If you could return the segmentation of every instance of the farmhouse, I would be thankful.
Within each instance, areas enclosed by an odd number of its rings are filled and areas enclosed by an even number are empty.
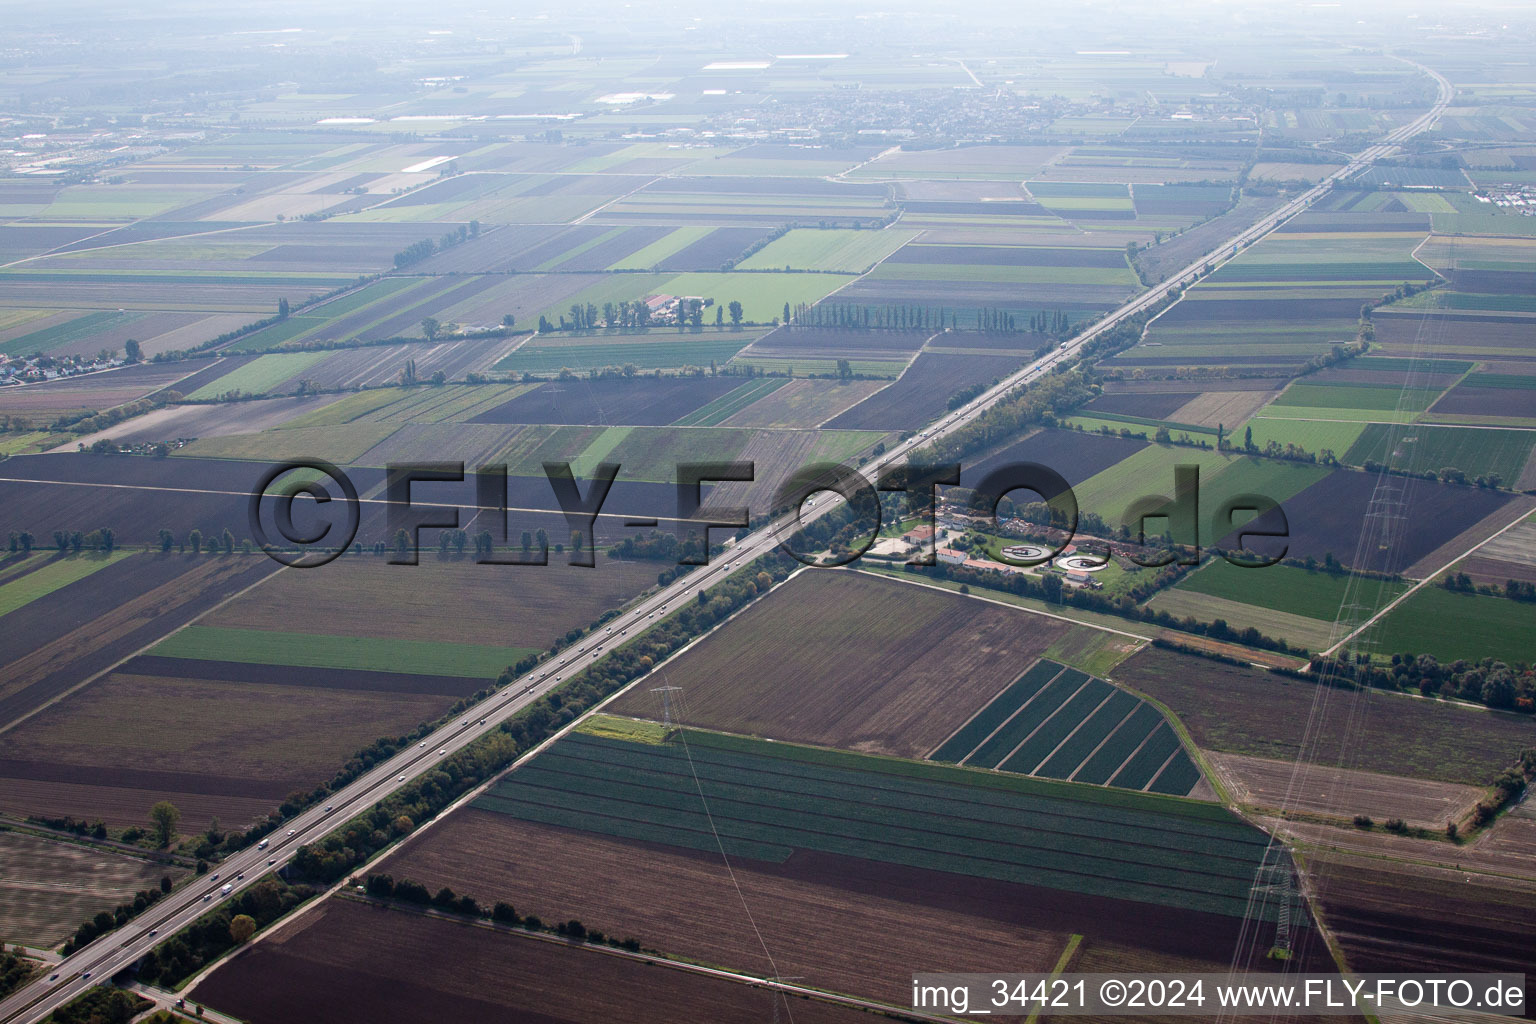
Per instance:
[[[939,548],[936,553],[937,559],[941,564],[952,565],[961,565],[965,564],[967,557],[964,553],[958,550],[950,548]]]
[[[902,535],[901,539],[910,544],[920,544],[931,540],[935,534],[934,528],[929,525],[923,525],[908,531]]]

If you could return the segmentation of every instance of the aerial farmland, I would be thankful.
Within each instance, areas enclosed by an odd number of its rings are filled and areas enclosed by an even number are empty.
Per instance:
[[[1239,970],[1269,985],[1299,974],[1498,973],[1529,996],[1536,838],[1527,792],[1536,768],[1536,92],[1525,70],[1536,21],[1516,7],[1344,4],[1034,10],[615,4],[520,10],[252,3],[143,10],[92,0],[13,11],[0,70],[0,1024],[83,1021],[746,1021],[961,1020],[991,1009],[959,980],[924,988],[917,975],[1153,976]],[[1099,1016],[1161,1019],[1152,1005]]]

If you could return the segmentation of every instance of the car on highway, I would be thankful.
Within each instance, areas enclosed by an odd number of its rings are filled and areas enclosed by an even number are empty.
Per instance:
[[[401,775],[396,780],[402,782],[406,781],[406,776]]]
[[[92,976],[92,972],[87,971],[82,974],[82,979],[88,979]]]
[[[439,756],[443,756],[446,755],[446,749],[441,749],[437,752]]]
[[[324,808],[324,813],[330,813],[333,809],[333,805],[326,805]]]
[[[267,861],[268,866],[272,866],[275,865],[275,858],[271,858]]]
[[[59,974],[57,973],[53,973],[48,979],[50,982],[58,980]]]
[[[295,836],[298,830],[291,828],[287,830],[287,835],[290,837]]]

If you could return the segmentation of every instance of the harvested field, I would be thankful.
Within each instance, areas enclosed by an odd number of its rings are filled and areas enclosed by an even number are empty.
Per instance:
[[[1499,879],[1476,878],[1463,872],[1396,864],[1381,859],[1329,853],[1310,856],[1307,871],[1322,916],[1336,938],[1351,969],[1362,972],[1511,972],[1527,974],[1526,999],[1533,995],[1532,975],[1536,975],[1536,894],[1529,887]]]
[[[1211,391],[1194,398],[1172,412],[1167,418],[1175,422],[1210,427],[1225,425],[1230,432],[1260,410],[1273,396],[1273,392],[1246,389],[1234,391]]]
[[[1536,567],[1518,562],[1505,561],[1500,559],[1473,556],[1464,560],[1455,567],[1458,572],[1466,573],[1475,583],[1502,586],[1509,580],[1536,583]]]
[[[1485,794],[1481,787],[1375,773],[1301,761],[1284,761],[1210,752],[1208,758],[1238,802],[1262,808],[1349,818],[1363,814],[1379,822],[1397,818],[1415,826],[1439,831],[1447,821],[1461,821]]]
[[[989,473],[1001,467],[1026,462],[1042,464],[1061,474],[1071,485],[1076,486],[1147,447],[1144,441],[1062,429],[1042,429],[975,464],[962,467],[961,487],[975,487]],[[1032,500],[1026,491],[1015,496],[1024,501]]]
[[[197,985],[196,1000],[255,1024],[282,1024],[301,1019],[320,1019],[337,1024],[369,1024],[386,1019],[399,1024],[437,1024],[446,1019],[470,1021],[513,1020],[553,1024],[607,1024],[618,1019],[639,1024],[661,1024],[681,1020],[752,1024],[775,1012],[770,994],[743,984],[663,969],[584,948],[345,899],[332,899],[306,917],[271,934]],[[796,1000],[793,1019],[808,1024],[857,1024],[870,1018],[861,1011]]]
[[[821,426],[885,386],[885,381],[850,381],[846,383],[829,381],[796,379],[787,382],[720,422],[722,426],[763,428],[771,427]]]
[[[1302,757],[1313,763],[1409,778],[1484,786],[1530,745],[1529,723],[1523,718],[1377,692],[1341,690],[1150,646],[1108,673],[1113,681],[1156,698],[1179,717],[1201,749],[1288,761]]]
[[[1140,393],[1106,394],[1092,400],[1082,407],[1083,412],[1090,415],[1104,413],[1125,415],[1155,419],[1170,419],[1172,414],[1191,399],[1191,393],[1161,393]]]
[[[173,384],[188,373],[187,365],[144,364],[105,372],[88,374],[45,383],[0,389],[0,412],[36,417],[91,410],[102,411],[140,399]]]
[[[45,838],[35,834],[8,830],[0,831],[0,935],[8,942],[49,949],[66,939],[82,921],[131,899],[140,890],[158,886],[160,878],[168,875],[175,881],[188,874],[183,868],[89,847],[85,844]]]
[[[39,598],[7,616],[7,627],[0,647],[0,729],[127,656],[176,629],[219,601],[273,572],[277,566],[265,559],[223,558],[191,561],[179,556],[137,555],[114,562],[86,579]]]
[[[696,379],[679,377],[597,380],[575,380],[550,382],[473,417],[468,423],[578,424],[659,426],[669,424],[743,385],[738,378],[717,376]]]
[[[1329,553],[1348,566],[1379,571],[1402,572],[1446,541],[1489,516],[1512,499],[1510,495],[1492,490],[1444,485],[1417,478],[1387,477],[1379,484],[1375,475],[1338,469],[1286,500],[1285,512],[1289,526],[1289,556],[1322,558]],[[1374,501],[1400,502],[1409,512],[1390,545],[1358,551]],[[1235,537],[1218,543],[1235,547]]]
[[[257,682],[134,675],[126,666],[44,710],[5,734],[4,758],[0,760],[0,808],[9,813],[57,816],[68,812],[13,790],[12,779],[107,790],[89,816],[120,824],[144,822],[150,805],[162,798],[182,806],[181,795],[214,798],[215,814],[231,825],[239,819],[239,805],[218,809],[217,798],[264,801],[268,810],[294,790],[309,790],[327,778],[353,753],[383,736],[398,736],[441,713],[454,699],[451,695],[394,693]],[[308,669],[290,669],[300,680]]]
[[[898,380],[826,424],[833,428],[895,430],[920,428],[947,412],[949,397],[979,383],[988,385],[1018,370],[1027,360],[1022,356],[942,355],[922,352]]]
[[[167,406],[113,427],[74,439],[52,451],[59,453],[74,451],[79,443],[90,445],[101,439],[109,439],[120,444],[134,444],[190,438],[206,438],[257,433],[276,428],[299,416],[317,411],[342,399],[342,395],[315,395],[300,397],[285,397],[235,404]]]
[[[989,882],[801,850],[779,865],[733,857],[734,874],[781,973],[803,974],[810,985],[892,1001],[909,998],[907,974],[912,963],[933,964],[936,970],[992,969],[1003,960],[1022,969],[1050,970],[1069,933],[1096,933],[1110,922],[1126,944],[1230,955],[1234,921],[1080,896],[1069,898],[1050,890]],[[484,900],[506,898],[521,910],[552,919],[574,916],[611,934],[632,934],[646,945],[679,955],[749,971],[771,970],[740,910],[741,902],[718,856],[523,821],[468,807],[391,858],[382,869],[435,887],[445,884]]]
[[[1466,415],[1482,417],[1532,418],[1533,414],[1533,395],[1528,389],[1508,388],[1467,385],[1458,385],[1433,404],[1430,411],[1439,416],[1455,416]]]
[[[901,756],[920,756],[932,749],[994,695],[1069,627],[1058,621],[924,588],[906,586],[858,573],[809,569],[667,665],[667,684],[684,688],[681,720],[700,727]],[[616,713],[659,718],[656,697],[641,687],[610,705]],[[782,638],[793,636],[797,641],[787,649]],[[836,663],[839,671],[829,675],[827,665]]]
[[[572,567],[552,551],[548,567],[517,567],[440,559],[424,552],[418,566],[390,565],[378,558],[340,559],[316,570],[283,572],[201,621],[204,626],[281,632],[294,629],[294,609],[303,609],[306,621],[337,635],[393,640],[451,641],[476,645],[543,649],[571,628],[588,624],[609,608],[617,608],[655,580],[653,564],[603,559],[595,569]]]

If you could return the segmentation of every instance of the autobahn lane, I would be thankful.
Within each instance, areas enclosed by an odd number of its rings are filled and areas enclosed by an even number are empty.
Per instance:
[[[0,1022],[35,1021],[141,958],[155,945],[223,900],[222,885],[231,885],[231,895],[287,864],[301,845],[320,842],[341,823],[368,809],[405,783],[482,736],[606,654],[615,641],[641,631],[672,607],[777,547],[780,539],[799,522],[813,522],[835,506],[823,501],[799,517],[792,511],[760,527],[730,547],[719,562],[698,568],[642,599],[571,649],[556,655],[454,718],[420,742],[376,766],[332,795],[330,803],[301,812],[270,838],[265,849],[249,847],[218,864],[218,873],[199,877],[141,913],[137,918],[64,959],[44,976],[0,1002]],[[1286,205],[1105,316],[1076,337],[1002,381],[977,398],[865,464],[859,471],[870,483],[925,445],[970,423],[1015,391],[1076,356],[1084,345],[1196,281],[1208,263],[1214,269],[1313,204],[1337,183],[1359,172],[1438,120],[1454,93],[1447,79],[1422,65],[1414,65],[1435,79],[1440,91],[1435,105],[1425,115],[1398,129]]]

